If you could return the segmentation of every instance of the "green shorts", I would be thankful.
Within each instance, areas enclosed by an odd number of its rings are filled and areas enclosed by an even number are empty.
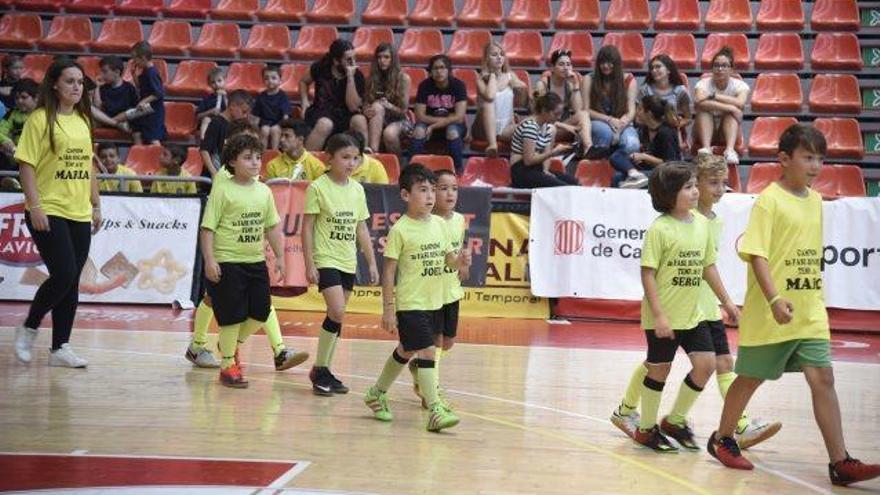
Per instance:
[[[804,366],[821,368],[826,367],[831,367],[831,360],[830,341],[823,339],[799,339],[772,344],[757,346],[739,346],[735,367],[736,374],[752,378],[772,380],[779,379],[784,372],[801,372]]]

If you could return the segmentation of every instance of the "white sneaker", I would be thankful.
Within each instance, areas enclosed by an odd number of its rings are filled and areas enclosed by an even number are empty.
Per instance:
[[[705,147],[704,148],[700,148],[697,152],[698,155],[712,155],[713,153],[711,148]]]
[[[35,338],[37,337],[37,330],[20,325],[15,330],[15,342],[14,344],[16,357],[22,362],[26,363],[30,363],[32,359],[32,350]]]
[[[728,164],[737,165],[739,164],[739,156],[734,149],[726,149],[723,155],[725,159]]]
[[[88,364],[87,360],[76,355],[70,345],[68,343],[61,345],[61,349],[50,353],[49,358],[49,366],[57,367],[78,368],[85,368]]]
[[[619,188],[624,189],[639,189],[645,187],[648,183],[649,179],[643,173],[637,172],[636,174],[628,176],[626,179],[619,184]]]
[[[767,422],[756,418],[749,422],[747,426],[741,430],[736,431],[734,437],[741,450],[747,449],[756,445],[770,438],[780,431],[782,427],[782,422]]]

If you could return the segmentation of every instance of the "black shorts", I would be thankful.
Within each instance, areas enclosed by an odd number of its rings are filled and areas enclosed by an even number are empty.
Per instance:
[[[350,121],[355,114],[349,112],[347,108],[328,108],[311,105],[305,113],[304,119],[310,128],[314,128],[320,118],[328,118],[333,124],[332,134],[342,133],[348,130],[350,126]]]
[[[270,311],[271,303],[269,289],[269,276],[265,261],[254,263],[220,263],[221,275],[220,282],[216,284],[206,279],[207,292],[212,301],[212,305],[217,322],[221,326],[235,325],[243,322],[249,318],[263,322],[267,320]]]
[[[711,332],[708,324],[701,322],[698,326],[690,330],[674,330],[674,339],[656,338],[654,330],[645,330],[648,347],[647,362],[652,364],[671,363],[674,359],[677,350],[679,346],[688,354],[696,352],[715,352]]]
[[[429,311],[414,310],[412,311],[396,311],[399,340],[405,351],[416,351],[429,348],[435,345],[434,339],[435,329],[440,327],[440,323],[439,310]]]
[[[459,300],[451,303],[446,304],[441,308],[437,310],[436,309],[438,324],[434,329],[434,334],[441,334],[445,337],[452,338],[456,337],[458,324],[459,312]]]
[[[724,323],[721,319],[716,321],[705,321],[700,323],[709,327],[716,356],[727,355],[731,354]]]
[[[318,268],[319,278],[318,287],[320,292],[330,287],[341,285],[344,291],[352,292],[355,279],[355,274],[347,273],[334,268]]]

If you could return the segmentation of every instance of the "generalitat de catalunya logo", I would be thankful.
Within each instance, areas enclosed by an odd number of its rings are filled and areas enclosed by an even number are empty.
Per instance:
[[[557,255],[579,255],[583,254],[585,234],[586,229],[583,221],[573,220],[556,220],[554,230],[554,253]]]
[[[0,264],[16,266],[36,266],[43,263],[25,222],[24,203],[15,203],[0,209]]]

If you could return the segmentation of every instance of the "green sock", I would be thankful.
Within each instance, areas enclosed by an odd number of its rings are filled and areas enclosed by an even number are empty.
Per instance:
[[[449,351],[444,351],[443,349],[438,347],[436,350],[435,355],[435,364],[434,368],[436,369],[438,377],[438,382],[439,380],[440,364],[442,356]]]
[[[315,367],[328,367],[330,362],[335,341],[337,340],[337,334],[328,331],[322,328],[319,332],[319,340],[317,354],[315,361]]]
[[[428,405],[429,409],[438,401],[438,371],[436,367],[436,362],[431,360],[420,360],[418,371],[418,375],[419,389],[425,401]]]
[[[332,341],[328,360],[328,365],[333,362],[338,343],[341,338],[341,334],[337,333]]]
[[[212,307],[208,306],[203,299],[196,309],[194,317],[192,341],[192,346],[196,348],[204,348],[207,344],[207,337],[211,321],[214,317],[214,312]]]
[[[399,356],[395,350],[387,360],[380,375],[377,380],[376,387],[383,393],[388,391],[403,369],[408,361]]]
[[[242,344],[252,335],[258,331],[265,323],[250,318],[241,324],[239,331],[238,338],[238,344]]]
[[[646,430],[653,428],[657,423],[657,418],[661,400],[664,383],[651,380],[646,377],[643,383],[641,393],[641,415],[639,425],[639,429]],[[650,382],[654,388],[650,388],[646,382]]]
[[[685,424],[687,415],[703,389],[695,385],[688,374],[680,387],[672,409],[667,418],[668,422],[675,425],[681,426]]]
[[[726,372],[728,373],[716,374],[716,378],[720,394],[721,394],[722,398],[726,398],[728,389],[736,378],[736,374],[733,372]],[[749,425],[750,421],[746,413],[744,412],[738,422],[737,427],[737,431],[742,431]]]
[[[648,373],[648,369],[643,361],[634,370],[619,408],[620,415],[628,416],[637,409],[640,401],[643,382]]]
[[[283,341],[279,321],[274,306],[272,306],[267,319],[263,327],[272,348],[273,355],[277,355],[286,347]]]
[[[241,324],[234,324],[236,325],[222,326],[219,330],[219,345],[222,358],[221,363],[221,368],[226,369],[234,364],[234,357],[237,346],[237,340],[239,335]]]

